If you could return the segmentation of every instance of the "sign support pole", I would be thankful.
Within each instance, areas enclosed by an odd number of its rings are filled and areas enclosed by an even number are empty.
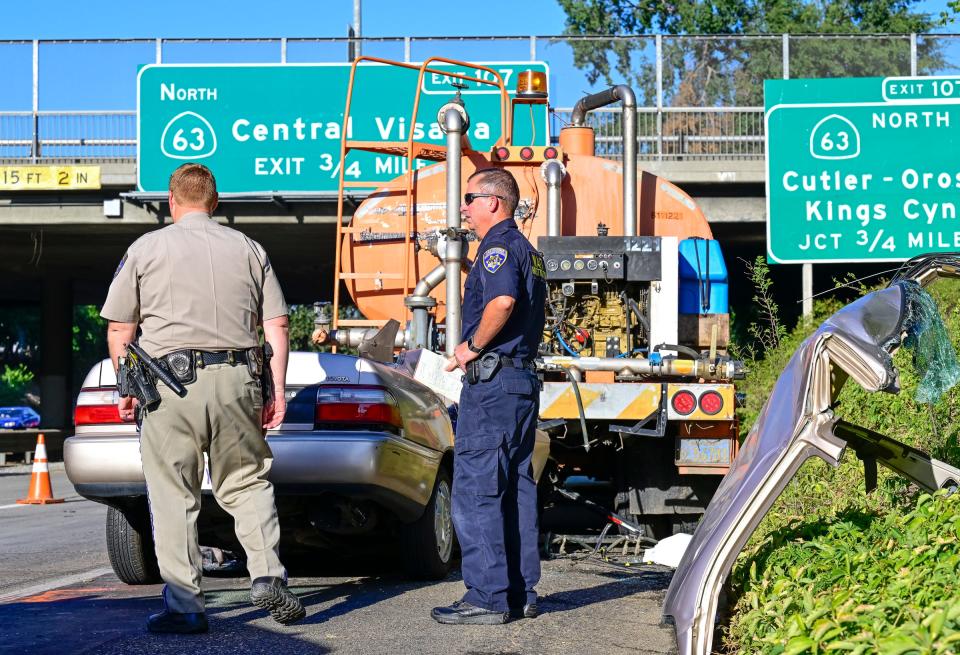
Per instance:
[[[812,316],[813,310],[813,272],[811,263],[804,263],[802,266],[802,287],[801,291],[802,303],[802,314],[804,318],[808,318]],[[790,75],[789,62],[790,55],[789,40],[789,34],[782,34],[782,51],[783,79],[789,79]],[[769,222],[769,215],[767,219]]]
[[[811,263],[804,263],[802,266],[802,313],[805,318],[811,317],[813,310],[813,272]]]
[[[356,38],[354,48],[354,58],[362,56],[362,44],[361,37],[362,17],[361,0],[354,0],[353,5],[353,27],[354,35]]]
[[[656,58],[656,98],[657,142],[657,159],[662,161],[663,157],[663,55],[662,34],[657,34],[655,38]]]
[[[32,130],[31,159],[32,163],[37,163],[40,156],[39,112],[39,41],[35,38],[32,43]]]

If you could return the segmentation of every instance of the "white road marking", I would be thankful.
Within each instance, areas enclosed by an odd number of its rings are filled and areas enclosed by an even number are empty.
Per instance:
[[[28,504],[24,504],[14,503],[15,504],[0,505],[0,510],[9,508],[24,507],[29,506]],[[85,500],[78,495],[74,494],[74,495],[65,496],[64,500],[68,502],[72,502],[76,500]]]
[[[48,591],[73,584],[90,580],[112,572],[112,568],[106,567],[91,570],[73,575],[55,579],[36,585],[5,594],[0,596],[0,603],[7,602],[18,599],[31,596]]]

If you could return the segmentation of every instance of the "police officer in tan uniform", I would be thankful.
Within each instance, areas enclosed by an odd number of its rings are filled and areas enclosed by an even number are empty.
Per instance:
[[[251,600],[281,623],[291,623],[306,615],[300,600],[286,588],[286,572],[277,555],[280,532],[269,475],[273,459],[264,431],[282,424],[285,412],[284,385],[288,354],[288,317],[282,292],[264,249],[255,241],[210,219],[218,200],[215,180],[208,168],[198,164],[184,164],[171,175],[168,197],[173,224],[142,236],[129,247],[114,276],[101,315],[108,320],[108,347],[115,367],[127,344],[136,339],[143,350],[176,374],[188,390],[183,398],[159,383],[160,405],[143,411],[140,448],[150,504],[159,569],[164,580],[165,610],[148,618],[150,632],[199,633],[208,629],[201,589],[202,565],[196,527],[206,451],[214,496],[219,504],[234,517],[236,534],[245,551],[252,583]],[[263,361],[256,329],[261,325],[274,354],[270,365],[275,391],[264,403],[257,371]],[[135,399],[120,400],[121,418],[134,419]]]

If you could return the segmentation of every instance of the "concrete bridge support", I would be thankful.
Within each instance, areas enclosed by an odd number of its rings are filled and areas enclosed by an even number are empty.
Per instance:
[[[41,360],[39,380],[41,399],[41,425],[45,428],[67,428],[72,426],[72,377],[71,373],[73,308],[73,285],[68,277],[61,275],[48,275],[43,279],[41,305],[42,339],[40,346]]]

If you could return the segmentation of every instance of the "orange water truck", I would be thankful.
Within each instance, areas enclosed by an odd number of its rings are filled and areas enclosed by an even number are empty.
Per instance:
[[[401,66],[419,75],[410,126],[418,124],[424,75],[442,73],[465,85],[484,85],[501,96],[500,136],[492,147],[475,151],[469,141],[470,101],[457,93],[434,117],[445,142],[418,141],[413,128],[405,141],[352,141],[345,126],[340,152],[344,163],[356,150],[404,157],[404,174],[379,187],[346,216],[351,189],[372,183],[341,177],[333,307],[321,314],[318,336],[330,344],[355,347],[372,338],[391,318],[401,324],[392,339],[397,350],[425,348],[449,354],[459,341],[462,286],[476,253],[477,237],[460,227],[460,191],[474,170],[491,166],[507,168],[519,183],[520,201],[514,218],[522,232],[543,253],[548,279],[547,317],[537,366],[543,380],[539,427],[551,436],[551,485],[588,489],[590,496],[640,525],[652,539],[693,528],[738,450],[734,380],[742,376],[742,364],[725,355],[729,334],[726,265],[704,214],[687,194],[667,180],[637,169],[636,98],[629,86],[619,86],[582,98],[573,110],[571,123],[545,145],[514,143],[513,124],[519,110],[548,103],[546,74],[532,71],[520,73],[514,94],[507,91],[500,74],[490,67],[438,58],[415,65],[362,56],[354,63],[343,121],[348,124],[358,64]],[[623,163],[595,156],[595,131],[586,123],[589,111],[620,103]],[[364,318],[340,319],[341,289],[346,291]],[[436,66],[453,63],[460,73]]]

